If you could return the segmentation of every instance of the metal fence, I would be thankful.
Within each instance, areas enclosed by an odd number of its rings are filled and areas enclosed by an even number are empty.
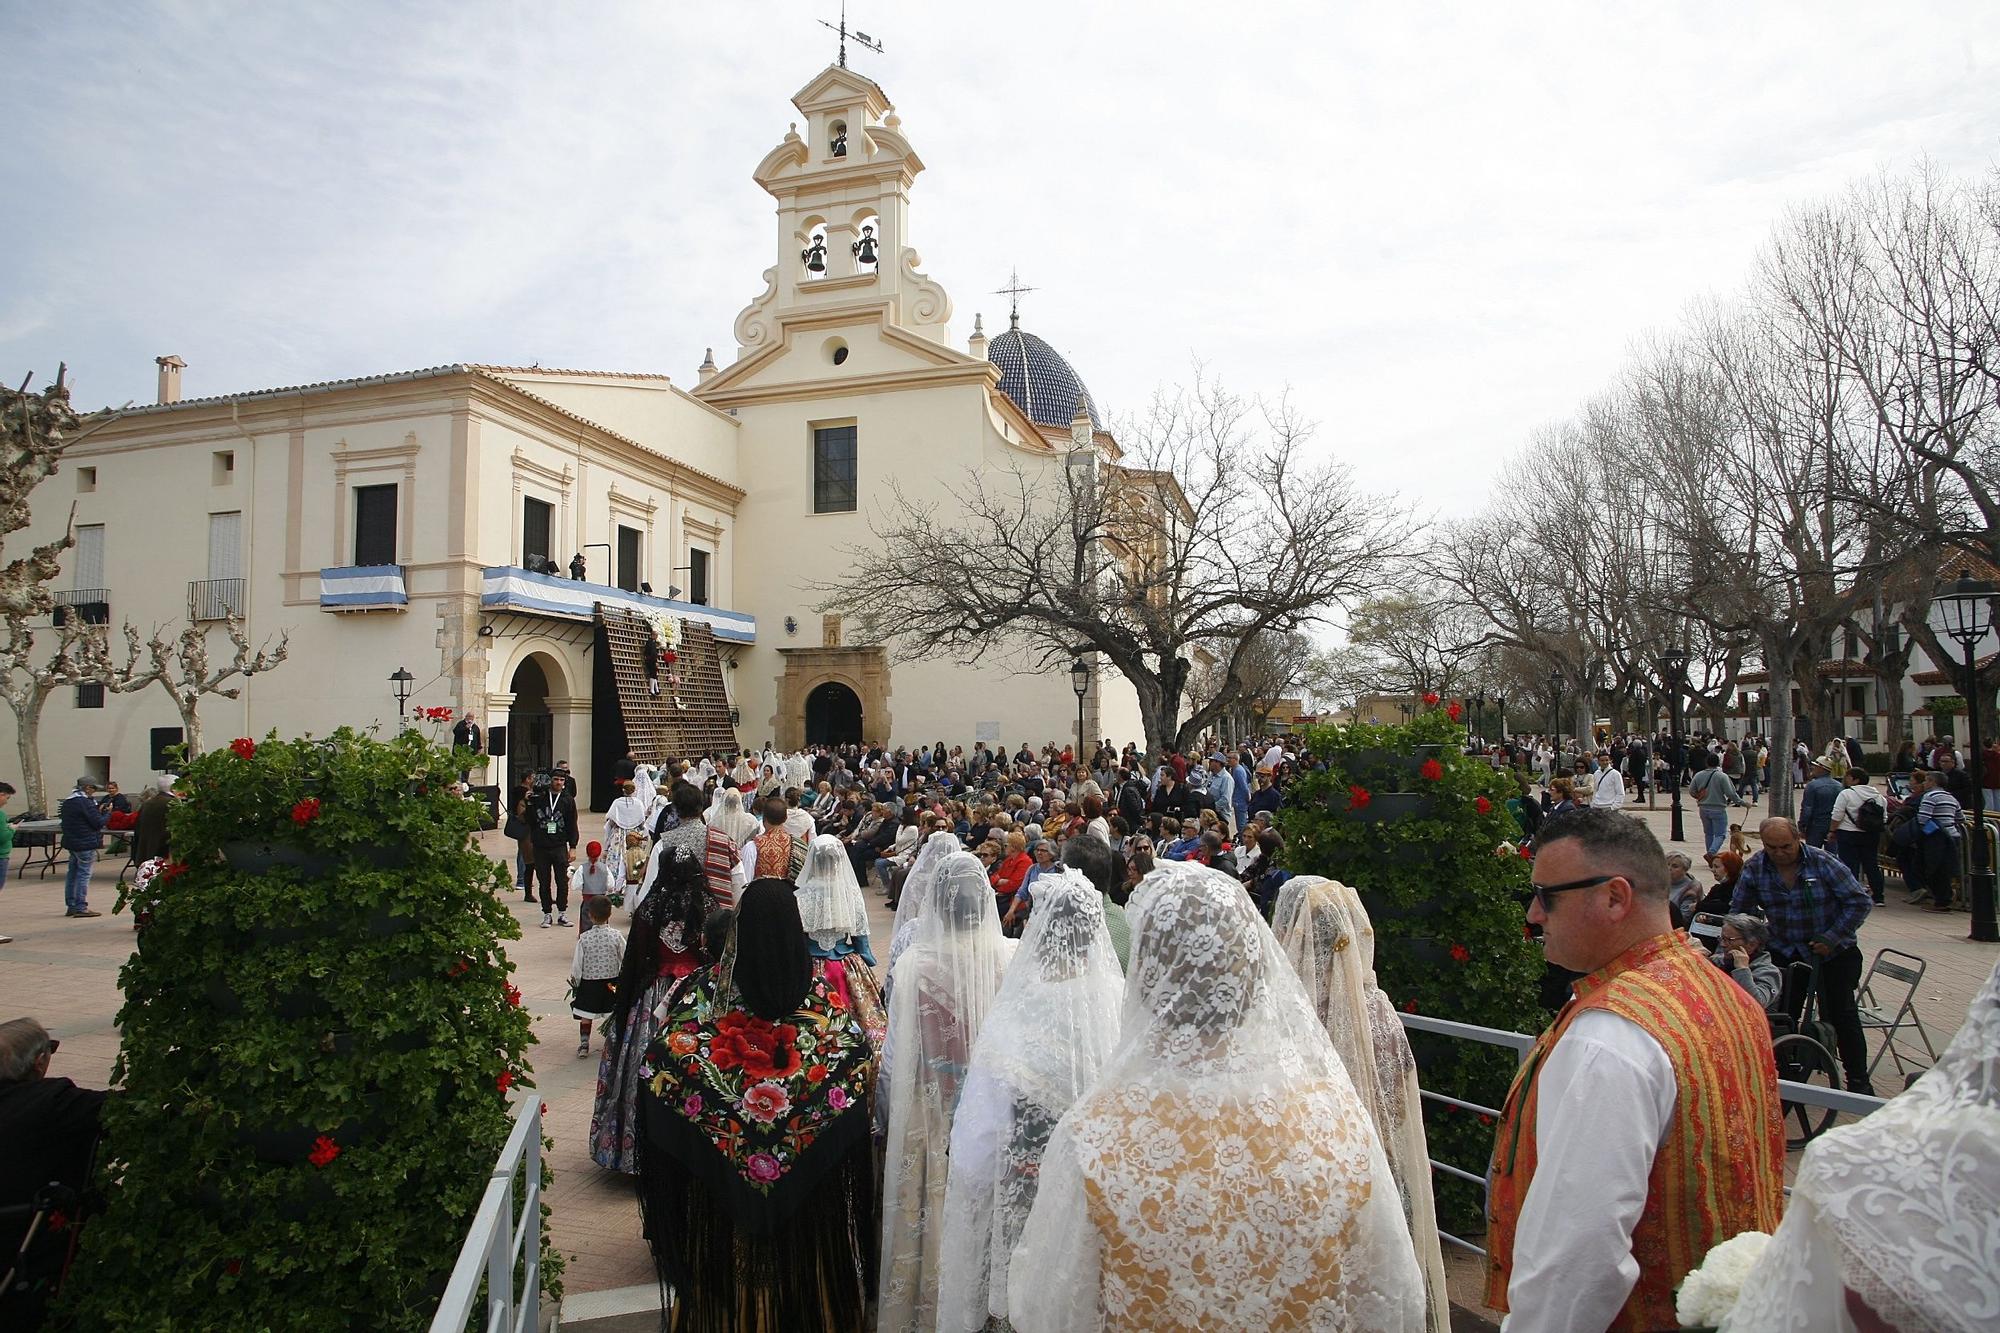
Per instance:
[[[193,622],[223,620],[232,615],[242,616],[245,604],[245,579],[237,578],[190,581],[188,588],[189,619]]]
[[[53,593],[54,610],[52,623],[62,626],[72,614],[83,624],[108,625],[110,595],[108,590],[99,588],[57,591]]]
[[[430,1328],[431,1333],[463,1333],[471,1323],[483,1285],[486,1318],[477,1326],[489,1333],[530,1333],[540,1325],[541,1255],[541,1097],[530,1092],[517,1109],[514,1124],[478,1206]]]
[[[1532,1049],[1535,1038],[1525,1034],[1450,1021],[1417,1014],[1397,1014],[1407,1029],[1423,1033],[1512,1049],[1518,1062]],[[1779,1080],[1780,1097],[1786,1102],[1833,1110],[1862,1118],[1885,1104],[1884,1099],[1788,1081]],[[1494,1117],[1497,1123],[1502,1110],[1419,1088],[1424,1100]],[[1479,1188],[1483,1198],[1489,1197],[1487,1179],[1431,1157],[1432,1172],[1470,1183]],[[1450,1233],[1439,1227],[1440,1242],[1486,1257],[1487,1250],[1470,1240]]]

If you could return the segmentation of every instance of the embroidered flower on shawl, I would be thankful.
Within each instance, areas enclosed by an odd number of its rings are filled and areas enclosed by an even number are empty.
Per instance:
[[[1435,759],[1427,759],[1419,770],[1420,776],[1429,781],[1440,781],[1444,775],[1444,771],[1440,762]]]
[[[229,749],[237,758],[248,761],[252,759],[256,751],[256,745],[254,741],[248,738],[237,738],[231,742]]]
[[[791,1110],[790,1099],[783,1088],[772,1082],[763,1082],[752,1086],[743,1093],[742,1108],[747,1115],[761,1123],[771,1124]]]
[[[316,1168],[323,1168],[332,1163],[341,1153],[341,1147],[328,1136],[321,1135],[316,1138],[308,1159]]]
[[[815,1063],[805,1069],[805,1076],[808,1081],[816,1084],[823,1081],[827,1076],[828,1071],[823,1065]]]
[[[699,1094],[692,1094],[683,1101],[683,1112],[689,1116],[699,1116],[702,1112],[704,1104],[703,1099]]]
[[[1366,809],[1372,799],[1372,795],[1367,788],[1356,785],[1350,785],[1347,809],[1352,810]]]
[[[1475,811],[1482,815],[1490,813],[1492,809],[1492,802],[1483,795],[1476,798],[1474,804]]]
[[[829,1090],[828,1097],[829,1104],[836,1110],[845,1110],[851,1104],[850,1099],[844,1088],[837,1085]]]
[[[782,1176],[782,1167],[778,1159],[768,1153],[759,1152],[750,1155],[746,1163],[747,1172],[753,1179],[763,1182],[774,1182]]]
[[[696,1036],[685,1031],[677,1031],[667,1038],[668,1049],[676,1056],[686,1056],[698,1051],[700,1043]]]

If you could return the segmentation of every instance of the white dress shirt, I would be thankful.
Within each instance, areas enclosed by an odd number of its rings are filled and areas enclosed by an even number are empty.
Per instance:
[[[1504,1333],[1575,1333],[1605,1329],[1626,1301],[1640,1273],[1630,1242],[1648,1196],[1649,1172],[1677,1105],[1677,1086],[1669,1058],[1658,1042],[1635,1023],[1600,1008],[1580,1014],[1545,1057],[1538,1077],[1535,1136],[1539,1160],[1517,1222]]]
[[[1616,768],[1607,766],[1599,771],[1589,804],[1594,808],[1622,809],[1626,802],[1626,790],[1622,776]]]

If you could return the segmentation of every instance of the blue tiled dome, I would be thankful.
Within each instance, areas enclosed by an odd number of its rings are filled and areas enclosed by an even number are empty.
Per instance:
[[[1094,430],[1102,430],[1097,405],[1075,370],[1063,356],[1043,340],[1014,326],[989,341],[987,352],[989,361],[1001,369],[1000,388],[1038,425],[1067,428],[1074,418],[1079,394],[1084,397]]]

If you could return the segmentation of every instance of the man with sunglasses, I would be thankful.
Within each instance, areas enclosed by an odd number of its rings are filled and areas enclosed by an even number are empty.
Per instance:
[[[1573,984],[1573,997],[1525,1058],[1506,1097],[1490,1171],[1488,1304],[1508,1312],[1508,1331],[1676,1328],[1674,1290],[1713,1246],[1746,1230],[1771,1231],[1782,1207],[1784,1147],[1769,1025],[1758,1005],[1671,925],[1666,857],[1646,825],[1614,809],[1580,809],[1550,819],[1538,834],[1528,921],[1542,927],[1548,961],[1585,974]]]

